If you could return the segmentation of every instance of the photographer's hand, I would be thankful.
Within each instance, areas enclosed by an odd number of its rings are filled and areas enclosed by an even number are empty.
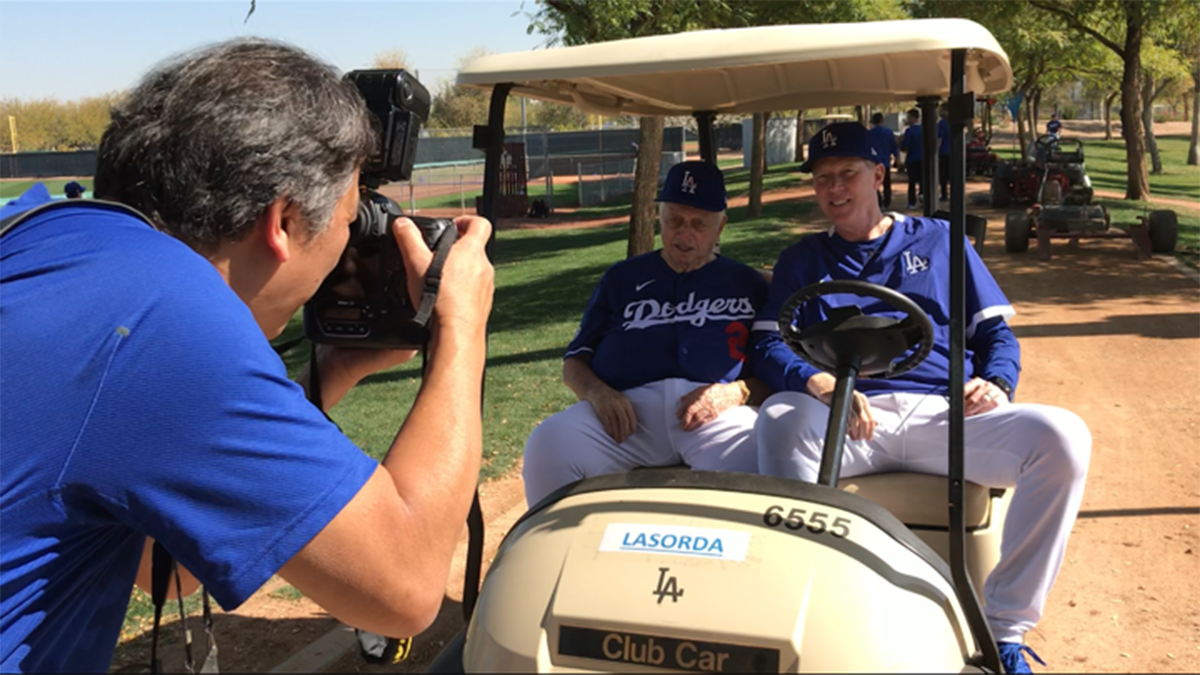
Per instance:
[[[458,231],[458,240],[454,245],[445,264],[434,310],[434,320],[429,328],[434,332],[450,323],[464,323],[463,328],[481,335],[486,331],[486,324],[492,303],[494,272],[484,250],[491,235],[491,225],[486,219],[475,216],[460,216],[454,221]],[[418,228],[407,217],[395,220],[393,230],[404,260],[410,296],[414,306],[419,306],[426,272],[434,255],[425,243]]]
[[[455,220],[461,236],[449,252],[433,316],[426,373],[415,401],[380,468],[335,519],[280,570],[280,575],[333,615],[364,630],[387,635],[412,635],[423,631],[436,616],[443,599],[450,563],[461,535],[479,475],[482,446],[482,379],[486,350],[486,325],[492,302],[494,272],[484,252],[492,228],[485,218],[463,217]],[[392,226],[405,264],[412,295],[417,298],[432,255],[414,224],[401,218]]]

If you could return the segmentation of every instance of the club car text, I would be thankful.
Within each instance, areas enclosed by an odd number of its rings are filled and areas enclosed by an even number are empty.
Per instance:
[[[672,670],[719,673],[734,672],[778,672],[779,650],[648,635],[622,631],[609,631],[569,626],[559,626],[559,651],[560,655],[619,662]]]

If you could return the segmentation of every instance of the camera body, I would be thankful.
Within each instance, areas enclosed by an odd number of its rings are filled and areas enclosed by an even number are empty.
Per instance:
[[[421,124],[428,117],[430,102],[428,91],[404,69],[351,71],[345,79],[355,84],[378,123],[381,135],[375,154],[365,162],[360,177],[360,200],[356,219],[351,225],[349,242],[337,265],[304,307],[304,335],[314,343],[367,348],[418,348],[429,340],[428,328],[413,322],[417,309],[410,300],[403,258],[391,231],[392,222],[404,215],[398,204],[375,190],[385,182],[410,178]],[[431,250],[453,224],[451,220],[411,217]]]

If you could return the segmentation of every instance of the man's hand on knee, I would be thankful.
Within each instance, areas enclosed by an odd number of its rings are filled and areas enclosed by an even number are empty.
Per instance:
[[[988,412],[1001,406],[1009,403],[1008,397],[1001,389],[991,382],[977,377],[968,381],[964,387],[964,416],[967,417]]]
[[[872,409],[866,396],[860,392],[854,391],[852,401],[852,409],[847,422],[847,435],[853,440],[873,440],[874,430],[878,423],[873,418]],[[830,373],[820,372],[810,377],[806,386],[807,393],[816,398],[827,405],[831,405],[836,379]]]
[[[746,399],[748,391],[743,384],[734,383],[717,383],[696,388],[681,398],[677,411],[681,429],[688,432],[693,431],[714,420],[725,411],[742,404]]]
[[[637,418],[630,400],[620,392],[610,387],[595,387],[585,398],[596,413],[610,437],[619,444],[624,442],[637,430]]]

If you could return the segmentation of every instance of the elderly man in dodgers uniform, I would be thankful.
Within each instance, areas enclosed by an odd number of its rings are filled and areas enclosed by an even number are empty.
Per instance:
[[[563,485],[588,477],[646,467],[685,463],[700,470],[757,471],[757,459],[753,433],[756,411],[744,405],[750,390],[744,379],[753,373],[744,367],[750,326],[768,290],[761,273],[714,253],[726,220],[726,195],[722,172],[710,162],[690,161],[673,166],[659,196],[662,249],[614,264],[602,277],[587,306],[580,327],[564,356],[563,378],[580,402],[540,423],[527,440],[523,469],[527,502],[532,506]]]
[[[776,265],[769,296],[753,327],[757,375],[777,392],[763,403],[756,428],[762,473],[816,482],[835,378],[800,359],[781,340],[776,319],[784,302],[797,289],[826,280],[863,280],[899,290],[928,312],[935,328],[935,346],[927,359],[915,369],[894,378],[858,379],[841,470],[842,477],[900,471],[946,475],[949,401],[949,227],[945,221],[881,213],[875,197],[884,167],[874,163],[868,132],[858,123],[831,124],[813,138],[808,161],[800,170],[812,173],[819,207],[834,225],[827,232],[810,235],[783,252]],[[1005,321],[1015,312],[973,248],[967,244],[965,408],[966,478],[983,486],[1016,488],[1002,537],[1001,559],[983,588],[987,616],[1008,672],[1030,672],[1023,656],[1023,635],[1039,621],[1044,603],[1057,574],[1082,496],[1091,447],[1090,431],[1076,414],[1053,406],[1011,403],[1020,368],[1020,347]],[[794,319],[798,328],[822,321],[832,307],[860,304],[866,314],[896,313],[878,301],[837,295],[806,303]]]

